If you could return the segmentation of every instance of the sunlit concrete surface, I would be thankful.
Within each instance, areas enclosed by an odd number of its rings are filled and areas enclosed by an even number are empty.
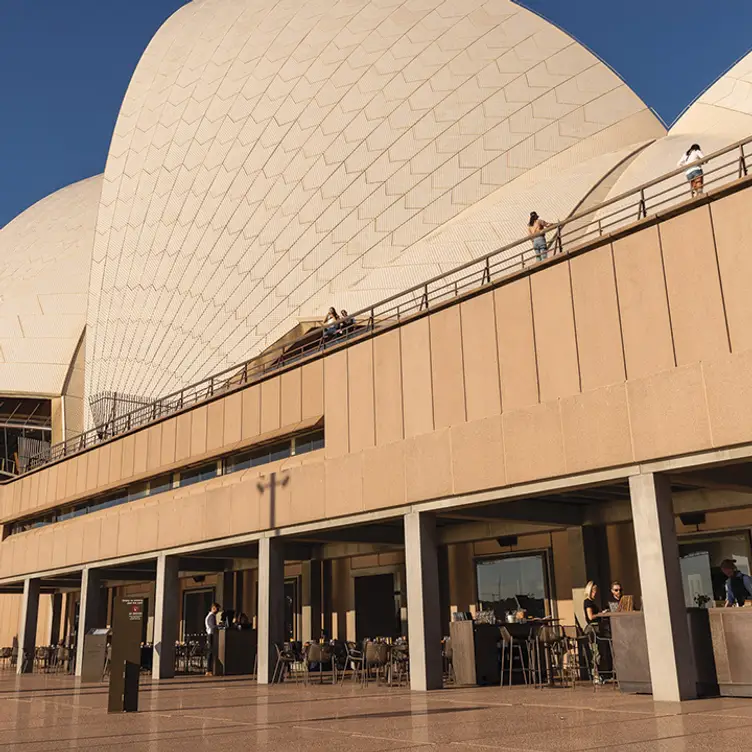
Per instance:
[[[228,749],[327,752],[417,750],[424,752],[467,752],[487,749],[529,752],[591,750],[628,750],[632,752],[721,752],[748,749],[752,722],[752,701],[741,699],[698,700],[681,704],[655,703],[648,697],[622,695],[612,687],[567,689],[499,688],[459,688],[424,694],[398,688],[291,684],[261,687],[246,679],[184,678],[161,682],[158,688],[143,680],[138,714],[108,715],[106,685],[78,685],[73,678],[50,675],[14,676],[8,670],[0,675],[0,723],[3,729],[2,749],[30,752],[58,750],[147,750],[154,752]]]

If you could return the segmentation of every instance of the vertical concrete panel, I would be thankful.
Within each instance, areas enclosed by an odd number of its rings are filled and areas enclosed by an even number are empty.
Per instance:
[[[223,446],[224,436],[224,410],[223,399],[212,401],[208,406],[207,415],[207,451],[217,450]]]
[[[279,429],[281,417],[281,398],[280,377],[275,377],[261,383],[261,432],[263,433]]]
[[[407,438],[434,430],[433,405],[433,396],[431,370],[430,337],[428,319],[422,318],[401,328],[401,359],[403,371],[403,400],[405,435]]]
[[[282,374],[281,379],[281,422],[282,426],[287,426],[300,422],[302,418],[302,372],[300,367]]]
[[[462,345],[467,421],[501,414],[501,394],[495,317],[494,296],[490,292],[465,301],[460,307],[462,334]]]
[[[163,466],[169,465],[175,462],[176,454],[177,420],[178,419],[174,418],[166,421],[162,424],[161,442],[161,460],[160,464]]]
[[[192,413],[189,411],[178,416],[176,420],[177,424],[176,433],[176,454],[175,452],[176,461],[180,461],[189,457],[191,452],[190,446],[191,444],[191,425]]]
[[[191,426],[191,455],[194,456],[202,454],[206,452],[207,440],[207,434],[208,412],[207,407],[203,406],[191,411],[192,415]]]
[[[453,306],[429,316],[433,394],[434,400],[434,416],[435,428],[447,427],[465,422],[466,418],[465,399],[465,388],[463,374],[462,338],[459,306]]]
[[[130,478],[133,474],[134,470],[135,436],[133,434],[123,437],[122,442],[123,447],[122,451],[121,466],[121,478],[126,479]]]
[[[93,451],[98,455],[99,462],[98,466],[97,484],[99,488],[106,485],[109,483],[109,461],[111,449],[111,445],[109,443],[105,443]],[[60,467],[62,468],[66,468],[67,463],[62,463]],[[60,480],[61,474],[59,470],[58,476],[58,480]]]
[[[306,419],[323,415],[324,411],[324,390],[323,385],[324,363],[323,358],[302,366],[302,418]]]
[[[68,468],[69,467],[67,462],[62,462],[57,465],[56,499],[57,500],[61,500],[65,498]],[[102,449],[97,450],[102,458]],[[102,474],[100,469],[99,477],[101,478]],[[21,490],[23,493],[23,484],[21,484]]]
[[[404,432],[403,417],[402,371],[399,330],[393,330],[374,338],[373,345],[375,392],[375,422],[376,444],[382,445],[403,439]]]
[[[68,468],[65,491],[66,497],[70,497],[76,494],[76,485],[78,477],[78,466],[81,460],[80,456],[67,460]],[[25,508],[29,509],[31,505],[30,502],[30,493],[31,487],[28,479],[24,479],[24,494],[26,498]]]
[[[625,381],[625,369],[611,245],[607,245],[574,258],[570,261],[578,350],[583,392]]]
[[[135,434],[134,470],[135,475],[145,473],[147,469],[148,445],[148,438],[147,431],[141,430]]]
[[[147,455],[147,470],[151,471],[155,471],[161,466],[162,436],[162,424],[157,424],[147,429],[147,442],[148,446]]]
[[[498,288],[494,293],[500,374],[501,381],[502,407],[504,411],[533,405],[538,402],[538,386],[535,353],[535,342],[532,313],[529,277]]]
[[[260,401],[261,393],[261,389],[259,385],[254,385],[242,391],[242,439],[249,439],[259,435],[261,430],[260,425],[261,405]]]
[[[98,483],[98,478],[99,456],[96,449],[87,452],[87,473],[86,484],[87,492],[91,493],[96,490]],[[53,486],[49,486],[50,492],[50,500],[53,500]]]
[[[113,484],[120,482],[122,478],[122,459],[123,445],[122,440],[118,439],[111,444],[109,463],[109,482]]]
[[[86,453],[80,455],[80,460],[77,466],[76,489],[76,494],[83,494],[86,492],[86,488],[88,465],[88,454]],[[38,480],[39,475],[38,473],[34,475]]]
[[[748,191],[742,191],[723,198],[711,205],[711,210],[717,255],[720,271],[726,316],[729,328],[732,348],[734,352],[752,349],[752,300],[749,293],[749,282],[752,278],[752,214],[749,210],[749,198]]]
[[[627,374],[628,379],[640,378],[673,367],[675,364],[663,266],[657,228],[652,227],[615,241],[613,247]]]
[[[328,356],[324,361],[324,408],[326,424],[326,457],[334,457],[346,454],[349,450],[348,409],[348,392],[347,351],[341,351]]]
[[[723,356],[729,352],[728,341],[709,208],[705,206],[672,218],[659,225],[677,364],[681,365]]]
[[[568,263],[561,263],[531,275],[532,302],[541,402],[576,394],[580,388],[569,270]]]
[[[355,452],[375,446],[374,370],[373,361],[373,348],[371,339],[347,349],[348,363],[348,402],[350,438],[350,451]]]
[[[242,393],[236,392],[226,397],[222,402],[224,411],[224,444],[229,445],[233,444],[241,440],[242,425]]]

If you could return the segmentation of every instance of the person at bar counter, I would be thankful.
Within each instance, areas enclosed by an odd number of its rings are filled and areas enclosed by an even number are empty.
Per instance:
[[[600,611],[595,599],[598,593],[598,587],[593,581],[589,581],[586,585],[584,590],[585,598],[583,604],[583,608],[587,624],[595,622]]]
[[[736,606],[743,607],[746,601],[752,599],[752,578],[739,570],[736,566],[736,560],[732,559],[724,559],[720,564],[720,568],[727,579],[725,587],[726,593],[726,607]]]
[[[607,603],[609,612],[618,612],[622,596],[622,584],[618,581],[613,581],[610,588],[610,592]]]
[[[207,668],[206,675],[209,676],[213,675],[215,646],[217,627],[217,615],[221,609],[220,604],[215,602],[211,605],[210,609],[205,618],[206,643],[207,647],[206,653],[207,661]]]

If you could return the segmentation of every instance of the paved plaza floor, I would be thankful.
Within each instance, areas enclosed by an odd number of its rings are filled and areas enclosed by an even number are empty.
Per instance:
[[[163,752],[202,750],[278,750],[286,752],[374,752],[408,750],[419,752],[519,752],[599,750],[639,752],[734,752],[752,749],[752,699],[709,699],[678,704],[654,703],[649,697],[624,696],[611,687],[567,689],[499,688],[460,688],[428,693],[412,693],[404,688],[288,684],[264,688],[242,678],[180,678],[155,684],[142,681],[139,713],[108,715],[106,685],[80,685],[71,676],[35,675],[16,677],[6,670],[0,674],[0,751],[36,752],[59,750],[125,750]]]

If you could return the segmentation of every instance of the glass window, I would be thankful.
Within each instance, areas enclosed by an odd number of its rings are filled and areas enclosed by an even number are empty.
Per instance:
[[[217,473],[217,462],[212,463],[194,468],[185,471],[181,471],[179,479],[179,486],[185,486],[189,485],[216,477]]]
[[[106,498],[97,502],[90,502],[88,505],[88,513],[92,513],[125,503],[128,501],[127,495],[123,492]]]
[[[291,456],[291,441],[270,446],[269,454],[271,462],[282,460]]]
[[[483,610],[494,610],[498,619],[503,620],[506,614],[521,607],[530,616],[541,618],[546,617],[547,592],[545,554],[535,554],[533,555],[513,556],[489,560],[479,560],[476,564],[478,599]]]
[[[151,480],[149,483],[149,495],[155,495],[170,490],[172,487],[172,475],[168,474]]]
[[[128,487],[127,499],[129,502],[144,498],[149,492],[149,482],[145,481],[140,483],[134,484]],[[157,483],[156,479],[153,483]],[[167,476],[171,480],[170,476]]]
[[[324,429],[306,434],[295,438],[295,454],[302,454],[324,448]]]
[[[69,508],[57,514],[57,521],[62,521],[80,516],[87,512],[87,505],[80,505],[75,507]]]

